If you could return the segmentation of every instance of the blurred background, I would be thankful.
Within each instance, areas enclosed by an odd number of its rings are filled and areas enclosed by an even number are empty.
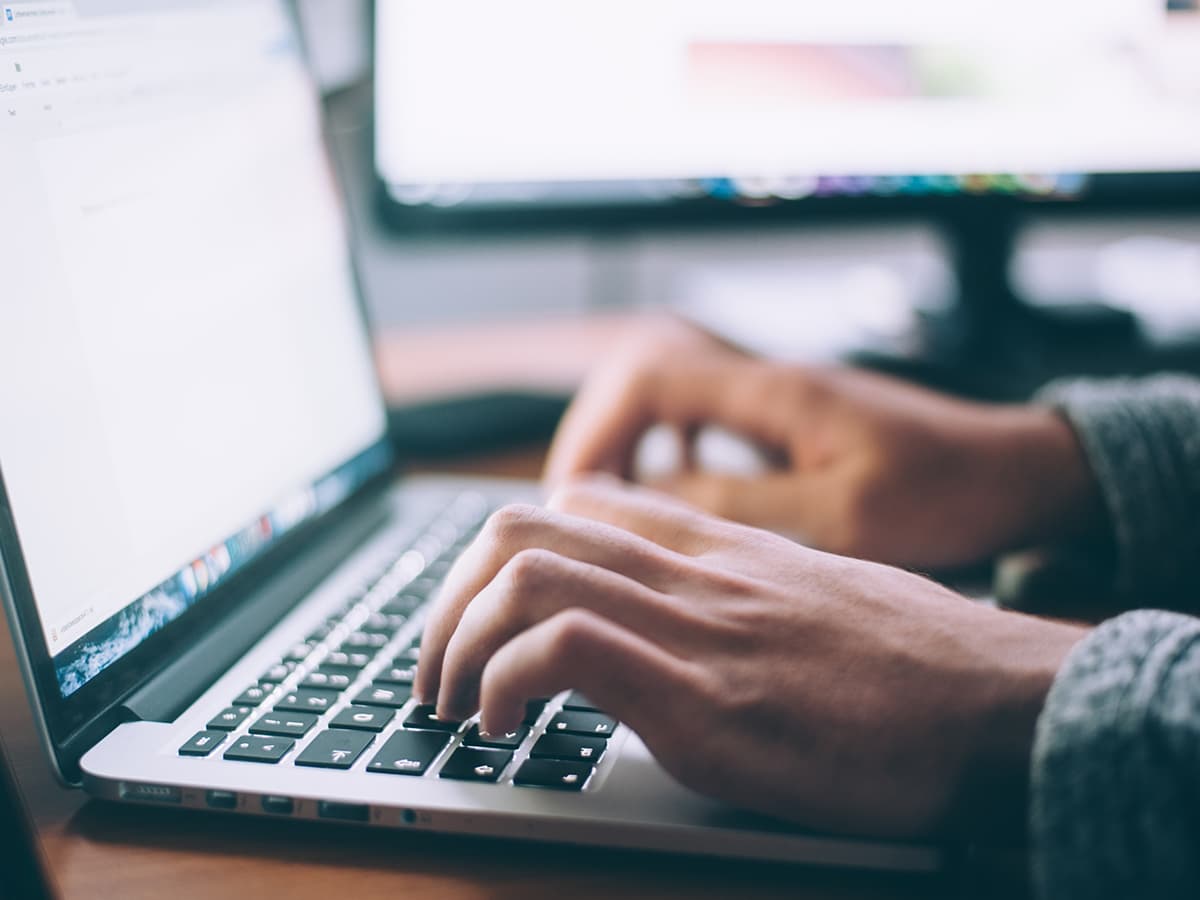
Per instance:
[[[1200,368],[1200,15],[1193,0],[849,0],[835,5],[793,0],[598,2],[423,0],[299,0],[300,15],[326,101],[358,234],[360,263],[389,391],[401,412],[404,435],[437,451],[468,434],[499,439],[543,436],[581,374],[642,314],[669,308],[759,353],[810,361],[852,360],[981,398],[1018,398],[1055,375]]]

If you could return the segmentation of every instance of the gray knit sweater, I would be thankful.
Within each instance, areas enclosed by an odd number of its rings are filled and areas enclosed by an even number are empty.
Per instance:
[[[1200,897],[1200,618],[1152,609],[1166,596],[1194,598],[1192,610],[1200,609],[1200,380],[1163,375],[1146,381],[1075,382],[1051,386],[1040,397],[1063,411],[1079,436],[1105,500],[1118,552],[1116,586],[1135,609],[1103,623],[1074,649],[1057,676],[1038,723],[1032,762],[1031,831],[1034,882],[1042,898]]]

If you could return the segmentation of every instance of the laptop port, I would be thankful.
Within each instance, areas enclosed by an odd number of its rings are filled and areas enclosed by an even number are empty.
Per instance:
[[[291,815],[294,810],[294,802],[291,798],[276,796],[263,796],[261,799],[261,806],[264,811],[268,813],[280,815]]]
[[[364,804],[351,804],[325,801],[321,801],[318,806],[318,814],[321,818],[334,819],[356,822],[367,822],[369,818],[369,806]]]
[[[127,800],[160,803],[179,804],[182,800],[181,790],[177,787],[159,785],[135,783],[131,784],[122,784],[121,795],[122,799]]]
[[[235,809],[237,805],[237,795],[231,791],[213,790],[208,790],[206,796],[206,803],[210,808],[219,809]]]

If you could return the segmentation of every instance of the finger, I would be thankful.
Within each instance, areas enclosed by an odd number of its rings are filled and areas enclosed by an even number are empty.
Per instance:
[[[443,659],[438,698],[438,716],[450,720],[462,720],[478,710],[480,678],[486,664],[497,650],[518,634],[570,607],[585,609],[638,633],[667,644],[694,633],[699,622],[697,610],[624,576],[542,550],[525,550],[512,559],[495,579],[470,602],[446,648]]]
[[[674,727],[676,709],[695,709],[696,673],[691,665],[644,638],[592,612],[573,608],[564,610],[514,637],[487,662],[482,679],[482,727],[491,734],[512,731],[523,718],[525,701],[534,697],[549,696],[567,689],[579,689],[601,707],[637,732],[651,748],[658,748],[680,731]]]
[[[788,433],[787,404],[771,403],[770,368],[758,361],[722,353],[713,358],[641,361],[609,370],[585,386],[564,417],[551,448],[545,472],[547,483],[557,485],[573,476],[588,471],[608,471],[628,478],[637,441],[649,426],[661,421],[683,427],[709,423],[723,425],[774,448],[785,446]]]
[[[822,489],[819,479],[806,479],[796,474],[760,475],[751,478],[713,473],[696,473],[673,476],[654,483],[654,487],[716,516],[760,527],[775,527],[802,522],[820,514]]]
[[[480,535],[467,549],[453,566],[435,600],[425,628],[422,644],[422,660],[414,687],[417,696],[429,703],[437,694],[444,650],[470,601],[490,583],[507,563],[523,550],[539,548],[623,574],[652,588],[668,586],[677,575],[679,561],[672,551],[643,537],[608,524],[531,506],[513,505],[500,510],[489,519]]]
[[[719,536],[719,529],[695,507],[663,492],[632,485],[610,476],[591,475],[571,481],[558,489],[548,499],[547,508],[610,525],[640,536],[658,545],[684,555],[695,556],[706,552]]]

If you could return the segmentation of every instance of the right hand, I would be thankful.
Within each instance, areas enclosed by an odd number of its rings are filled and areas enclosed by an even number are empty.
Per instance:
[[[588,471],[605,471],[630,479],[640,437],[654,424],[671,424],[688,440],[704,425],[718,425],[752,440],[779,461],[771,471],[751,478],[687,469],[653,484],[719,516],[783,532],[827,551],[910,567],[948,568],[978,562],[1004,551],[1074,536],[1099,520],[1101,501],[1072,428],[1052,410],[1037,407],[986,405],[948,397],[884,376],[859,370],[777,364],[750,357],[681,322],[670,320],[643,331],[589,378],[564,418],[551,450],[545,476],[552,487]]]
[[[716,519],[673,499],[604,479],[590,479],[556,491],[546,509],[514,505],[498,511],[450,570],[426,623],[414,694],[446,720],[459,721],[480,710],[483,730],[501,734],[519,727],[528,700],[576,688],[639,734],[665,769],[687,786],[732,804],[823,830],[906,837],[935,834],[1012,836],[1024,828],[1030,754],[1037,718],[1061,661],[1087,629],[1000,610],[968,600],[922,577],[890,567],[820,553],[764,531]]]

